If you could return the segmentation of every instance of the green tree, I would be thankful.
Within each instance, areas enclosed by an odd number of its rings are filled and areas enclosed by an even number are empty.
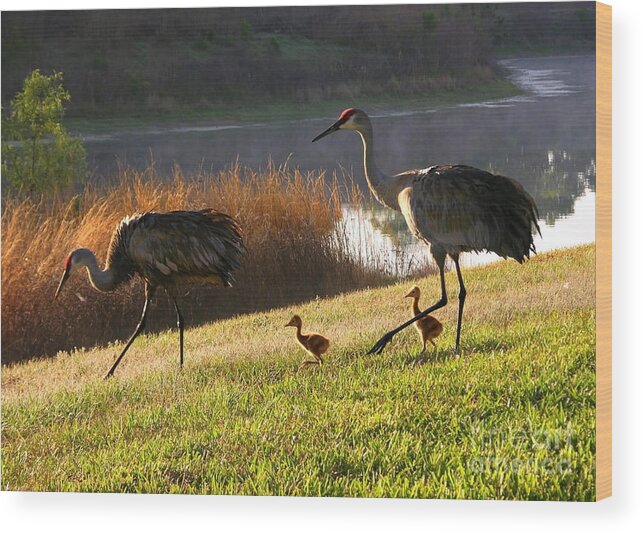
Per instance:
[[[62,124],[65,111],[65,103],[71,99],[70,94],[63,86],[62,72],[54,72],[49,76],[41,74],[39,70],[34,70],[24,81],[22,89],[10,103],[11,112],[9,116],[3,119],[2,152],[2,172],[3,190],[20,194],[41,194],[54,192],[69,187],[75,183],[84,181],[87,176],[86,154],[81,141],[70,137]]]

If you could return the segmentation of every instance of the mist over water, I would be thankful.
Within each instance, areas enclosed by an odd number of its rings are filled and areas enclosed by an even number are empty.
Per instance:
[[[594,241],[596,169],[595,158],[595,57],[581,56],[510,59],[499,62],[526,94],[506,99],[410,111],[398,110],[388,113],[371,112],[375,138],[376,158],[381,169],[392,174],[411,168],[420,168],[443,163],[466,164],[518,179],[534,197],[540,211],[542,236],[536,238],[536,249],[542,251]],[[344,168],[352,173],[356,182],[366,191],[362,162],[362,149],[360,139],[352,132],[338,132],[312,145],[311,139],[335,120],[336,115],[315,119],[235,126],[223,126],[203,124],[166,128],[161,127],[85,138],[89,164],[98,180],[115,174],[119,163],[143,169],[153,160],[160,173],[169,173],[175,163],[187,174],[200,170],[216,171],[230,165],[235,160],[252,167],[264,166],[270,157],[278,164],[286,161],[305,170],[327,169],[329,175]],[[345,205],[343,227],[354,240],[356,254],[368,239],[391,266],[391,272],[403,273],[398,264],[422,264],[428,250],[410,236],[401,216],[376,204],[358,210]],[[473,265],[496,260],[495,254],[468,254],[462,264]],[[347,101],[345,107],[359,107],[359,102]]]

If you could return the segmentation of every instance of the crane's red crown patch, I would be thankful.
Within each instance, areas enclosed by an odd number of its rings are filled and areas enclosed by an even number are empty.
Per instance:
[[[339,118],[339,120],[347,120],[355,113],[355,109],[351,108],[348,108],[342,112]]]
[[[69,269],[71,264],[71,254],[66,258],[65,263],[65,270]]]

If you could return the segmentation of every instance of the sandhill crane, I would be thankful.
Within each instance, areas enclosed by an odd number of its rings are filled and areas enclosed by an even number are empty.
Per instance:
[[[359,134],[363,142],[365,175],[370,191],[381,204],[402,213],[409,229],[417,238],[430,245],[431,253],[439,268],[441,285],[441,297],[436,303],[403,324],[385,334],[368,353],[381,353],[394,335],[423,317],[447,304],[444,270],[446,255],[450,256],[454,262],[459,283],[459,303],[455,353],[459,353],[462,316],[466,293],[459,262],[460,253],[472,251],[491,251],[504,258],[510,257],[521,263],[535,250],[532,233],[539,232],[537,208],[533,199],[516,180],[464,165],[438,165],[423,169],[412,169],[390,177],[379,170],[375,163],[372,126],[368,115],[362,110],[349,108],[342,112],[338,120],[312,140],[314,142],[340,129],[353,130]]]
[[[428,340],[435,348],[436,346],[434,340],[443,332],[443,325],[438,319],[430,315],[428,315],[415,321],[415,326],[418,331],[423,344],[422,352],[426,351],[426,344]],[[414,286],[404,297],[413,299],[411,309],[414,317],[420,313],[419,302],[421,292],[419,286]]]
[[[66,260],[63,274],[55,294],[57,298],[69,276],[82,267],[86,267],[92,287],[100,291],[111,291],[135,275],[142,277],[145,283],[145,302],[139,323],[105,378],[111,377],[118,365],[137,336],[144,330],[150,302],[158,286],[162,286],[173,301],[176,313],[180,339],[180,366],[183,367],[183,349],[184,321],[177,302],[176,292],[177,284],[182,281],[200,280],[230,286],[233,281],[232,272],[239,266],[244,247],[239,226],[233,218],[211,209],[197,211],[173,211],[165,213],[147,212],[126,217],[119,223],[112,236],[108,251],[105,270],[99,267],[94,253],[90,249],[80,248],[72,251]]]
[[[294,315],[290,321],[284,327],[295,327],[297,339],[303,348],[314,357],[314,360],[304,360],[300,365],[299,369],[312,364],[322,365],[322,356],[329,348],[330,342],[327,338],[317,333],[302,334],[302,320],[299,315]]]

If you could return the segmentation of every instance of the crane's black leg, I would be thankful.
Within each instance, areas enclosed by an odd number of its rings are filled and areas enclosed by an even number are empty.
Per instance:
[[[446,253],[441,248],[433,247],[432,254],[438,266],[440,274],[441,292],[441,298],[436,303],[401,325],[385,334],[371,349],[367,354],[381,353],[394,336],[396,334],[412,324],[436,310],[447,305],[447,298],[444,269],[445,265]]]
[[[141,317],[136,329],[130,337],[125,347],[114,363],[104,379],[107,379],[113,376],[115,370],[131,345],[136,338],[145,328],[147,314],[151,300],[155,291],[155,287],[146,285],[145,290],[145,296],[146,298]]]
[[[175,296],[172,295],[172,297],[177,317],[177,327],[179,328],[180,344],[180,368],[183,368],[184,352],[184,320],[182,314],[180,310]]]
[[[458,279],[459,283],[459,304],[458,315],[457,328],[455,348],[455,354],[459,354],[460,346],[461,325],[462,321],[463,310],[467,292],[464,283],[459,264],[459,256],[453,257],[455,265]]]

